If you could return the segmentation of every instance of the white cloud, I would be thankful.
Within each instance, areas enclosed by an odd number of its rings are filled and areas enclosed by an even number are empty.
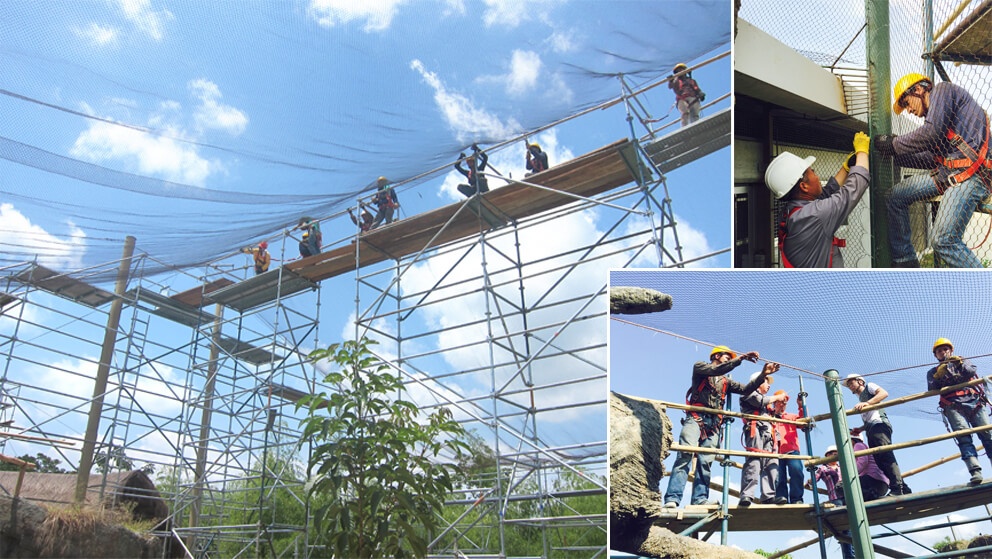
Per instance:
[[[75,157],[96,163],[123,162],[129,171],[162,178],[169,181],[192,185],[203,186],[211,175],[225,170],[223,164],[217,160],[210,160],[200,155],[196,145],[181,140],[186,138],[197,139],[210,129],[221,130],[233,135],[243,133],[249,121],[244,112],[220,102],[222,96],[219,86],[203,78],[188,82],[191,95],[199,102],[192,112],[193,130],[189,131],[181,124],[187,117],[181,104],[173,99],[162,102],[148,118],[147,127],[162,133],[155,134],[102,121],[92,121],[87,129],[78,136],[69,153]],[[138,109],[134,102],[115,98],[112,102],[115,108]],[[90,114],[98,114],[90,105],[81,102],[82,110]]]
[[[86,246],[86,234],[70,222],[68,238],[60,238],[47,232],[41,227],[32,223],[11,204],[3,202],[0,206],[0,244],[7,255],[21,254],[25,260],[32,260],[37,256],[39,263],[54,270],[71,270],[81,268]]]
[[[119,33],[117,29],[113,27],[101,25],[94,22],[84,28],[76,28],[74,31],[76,35],[85,39],[95,46],[117,46],[118,42]]]
[[[201,104],[195,111],[194,118],[197,126],[203,129],[218,129],[223,130],[233,135],[237,135],[243,132],[249,120],[243,112],[231,106],[219,103],[222,95],[218,86],[206,79],[198,79],[190,82],[189,87],[195,97],[201,100]]]
[[[112,161],[123,161],[132,165],[137,172],[147,175],[157,176],[169,181],[202,186],[210,174],[220,169],[220,164],[203,158],[191,147],[171,138],[153,135],[146,132],[103,122],[93,122],[88,129],[81,133],[70,150],[70,154],[81,159],[101,163]]]
[[[363,30],[367,32],[382,31],[389,27],[398,10],[408,0],[365,0],[358,2],[351,0],[310,0],[309,13],[320,26],[329,28],[341,24],[347,24],[353,21],[364,21]]]
[[[519,96],[527,93],[533,89],[538,82],[543,66],[540,56],[536,53],[531,51],[514,50],[512,57],[510,71],[507,82],[507,90],[509,94]]]
[[[411,69],[416,70],[434,91],[434,99],[445,120],[460,142],[468,142],[480,137],[497,138],[509,137],[518,133],[523,128],[512,118],[504,123],[497,116],[475,107],[471,101],[463,95],[448,91],[444,84],[436,74],[427,70],[421,61],[416,59],[411,62]]]
[[[174,18],[173,14],[167,10],[153,11],[151,4],[151,0],[118,0],[120,6],[127,20],[131,22],[141,31],[156,41],[161,41],[164,36],[164,24]]]
[[[538,11],[539,9],[536,4],[530,4],[525,0],[485,0],[486,9],[483,16],[483,21],[487,27],[497,26],[516,27],[530,14]]]
[[[556,30],[544,41],[550,46],[551,50],[557,53],[566,53],[574,51],[577,47],[575,38],[573,33],[564,31]]]

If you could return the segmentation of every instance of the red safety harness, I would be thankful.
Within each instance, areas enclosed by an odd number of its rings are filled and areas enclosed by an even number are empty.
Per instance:
[[[793,208],[787,213],[779,223],[778,235],[780,258],[784,268],[795,268],[786,257],[784,248],[787,235],[787,221],[791,216],[802,208],[802,206],[798,206]],[[832,268],[833,247],[837,247],[841,248],[846,247],[846,240],[832,237],[831,249],[828,264],[828,268]]]
[[[980,179],[987,190],[992,191],[992,161],[987,157],[988,153],[990,133],[989,118],[986,115],[985,137],[982,145],[977,152],[958,134],[952,129],[948,129],[946,136],[952,146],[959,150],[965,157],[959,159],[949,160],[936,155],[937,164],[949,169],[964,169],[948,176],[948,181],[951,186],[959,184],[967,180],[980,171],[985,171],[979,174]]]

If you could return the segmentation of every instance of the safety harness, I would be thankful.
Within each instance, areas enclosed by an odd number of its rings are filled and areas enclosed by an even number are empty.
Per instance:
[[[253,257],[256,270],[257,273],[268,271],[270,259],[268,253],[263,249],[259,248],[254,251]]]
[[[985,137],[982,145],[977,152],[958,134],[952,128],[948,129],[946,137],[953,147],[960,151],[966,157],[950,160],[936,155],[937,164],[949,169],[964,169],[948,176],[948,183],[952,186],[962,183],[971,178],[977,172],[981,181],[987,190],[992,191],[992,161],[987,157],[988,153],[990,133],[989,118],[986,114]]]
[[[695,79],[683,76],[675,80],[673,88],[676,94],[676,100],[679,101],[692,97],[697,99],[700,91]]]
[[[686,405],[690,406],[711,407],[721,407],[725,401],[728,385],[727,380],[721,376],[719,377],[706,377],[702,379],[699,385],[694,391],[692,387],[686,392]],[[698,423],[701,434],[701,438],[708,438],[714,434],[717,430],[715,429],[711,430],[704,418],[702,414],[693,410],[686,410],[687,415],[691,417]],[[719,406],[712,406],[710,402],[700,402],[708,392],[719,393]],[[718,378],[723,380],[719,389],[713,386],[713,378]],[[717,422],[713,425],[718,425],[723,418],[722,414],[716,414]],[[700,398],[693,398],[694,394]]]
[[[802,208],[802,206],[796,206],[787,213],[783,217],[779,224],[778,232],[778,236],[780,256],[780,260],[784,268],[795,268],[785,255],[785,241],[787,237],[787,221],[791,216]],[[846,240],[835,237],[833,237],[831,244],[830,255],[828,261],[828,268],[832,268],[833,247],[846,248]]]

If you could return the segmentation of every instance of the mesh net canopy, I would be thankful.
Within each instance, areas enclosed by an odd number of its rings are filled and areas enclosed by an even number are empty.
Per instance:
[[[620,97],[619,75],[634,89],[666,77],[676,63],[698,61],[729,42],[728,4],[719,0],[678,4],[631,1],[608,3],[396,2],[359,7],[323,0],[288,3],[90,3],[46,4],[17,0],[0,5],[0,64],[5,69],[0,91],[0,171],[4,200],[0,210],[3,262],[20,262],[38,255],[50,268],[80,268],[118,258],[124,235],[136,236],[140,250],[161,260],[163,266],[190,267],[219,259],[254,241],[279,238],[303,216],[339,221],[324,226],[324,240],[354,230],[344,211],[372,193],[380,175],[398,186],[401,217],[443,205],[444,182],[459,154],[475,142],[492,154],[506,146],[511,169],[496,154],[490,162],[497,172],[523,174],[523,137],[536,130],[546,150],[567,143],[569,148],[551,152],[552,159],[583,154],[630,134],[621,112],[610,117],[614,123],[573,138],[568,126],[549,130],[551,125]],[[653,112],[660,115],[671,101],[671,91],[659,86]]]

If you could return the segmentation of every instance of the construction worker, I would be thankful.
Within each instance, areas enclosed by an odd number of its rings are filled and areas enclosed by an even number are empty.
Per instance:
[[[892,483],[878,463],[877,455],[864,455],[855,457],[858,474],[864,500],[869,501],[884,497],[888,489],[892,488]],[[851,430],[852,451],[856,452],[870,448],[864,441],[859,431]]]
[[[829,499],[831,504],[843,506],[845,503],[843,491],[842,478],[837,460],[837,449],[835,445],[831,445],[826,448],[824,457],[829,458],[833,458],[833,461],[818,466],[812,475],[816,481],[824,481]],[[856,555],[852,544],[840,542],[843,559],[856,559]],[[850,531],[844,530],[840,533],[845,536],[850,537]],[[810,489],[815,490],[811,484]]]
[[[377,180],[377,186],[378,190],[373,198],[373,202],[377,207],[377,212],[375,217],[372,222],[370,229],[378,227],[384,220],[386,224],[392,223],[394,210],[399,207],[398,198],[394,189],[390,186],[387,178],[381,175]]]
[[[982,385],[974,385],[941,395],[939,399],[939,406],[949,432],[964,430],[973,427],[986,426],[990,423],[986,408],[989,403]],[[957,385],[978,378],[976,366],[966,358],[953,355],[954,348],[952,342],[946,338],[940,338],[935,341],[932,351],[939,364],[928,371],[927,378],[928,390],[935,390]],[[956,441],[961,452],[961,458],[965,463],[971,476],[969,484],[976,485],[982,482],[982,470],[977,458],[977,452],[971,434],[957,437]],[[984,431],[977,434],[983,445],[987,456],[992,448],[992,433]]]
[[[740,496],[738,507],[749,507],[754,500],[764,503],[778,503],[775,496],[779,466],[778,459],[770,456],[765,457],[749,456],[745,460],[742,470]],[[775,450],[774,428],[769,422],[751,419],[744,419],[743,444],[745,450],[753,452],[772,454]],[[750,415],[771,416],[771,406],[783,398],[767,394],[774,379],[771,375],[763,377],[763,382],[752,392],[740,398],[740,412]],[[749,378],[749,383],[757,381],[763,372],[756,372]]]
[[[676,94],[676,103],[681,115],[681,126],[684,127],[698,120],[700,115],[701,104],[705,99],[705,93],[701,91],[697,83],[692,77],[685,63],[677,63],[673,69],[673,73],[667,86]]]
[[[358,226],[361,232],[366,232],[372,229],[374,217],[368,210],[364,203],[360,203],[360,219],[356,217],[350,208],[348,208],[348,212],[351,219],[356,226]]]
[[[748,395],[764,382],[764,377],[777,372],[779,365],[766,362],[761,373],[746,385],[734,381],[726,375],[744,361],[756,362],[760,356],[755,350],[738,356],[726,346],[715,346],[711,352],[709,363],[699,361],[693,365],[692,384],[687,392],[686,401],[688,405],[722,409],[728,392]],[[697,455],[689,452],[679,452],[673,467],[664,499],[664,508],[677,508],[681,502],[690,467],[695,456],[697,466],[692,490],[691,505],[715,504],[706,500],[709,493],[710,470],[714,455],[701,453]],[[683,420],[679,441],[680,445],[713,448],[719,447],[721,415],[688,410]]]
[[[246,247],[241,249],[241,253],[252,254],[253,256],[255,274],[259,275],[269,270],[271,258],[269,252],[267,251],[268,243],[265,241],[261,241],[257,247]]]
[[[309,217],[301,217],[298,224],[295,228],[303,231],[302,239],[299,244],[299,249],[301,257],[306,257],[319,254],[321,247],[321,234],[318,222]]]
[[[480,150],[476,143],[471,146],[473,151],[472,155],[467,156],[463,153],[459,153],[459,158],[454,167],[467,178],[469,184],[459,184],[457,188],[464,195],[470,198],[477,193],[484,193],[489,191],[488,187],[487,180],[483,172],[487,166],[488,157],[484,151]],[[463,159],[468,166],[468,170],[462,167]]]
[[[526,159],[526,168],[528,171],[525,175],[525,177],[547,170],[549,167],[547,154],[543,152],[541,146],[535,142],[529,144],[527,148]]]
[[[882,402],[888,395],[887,391],[874,382],[866,382],[862,375],[850,374],[844,379],[844,383],[852,393],[858,396],[859,402],[852,408],[856,411],[861,412],[863,423],[861,428],[852,429],[852,433],[866,432],[868,446],[873,448],[891,444],[892,428],[884,411],[878,410],[861,411],[865,408]],[[888,480],[890,492],[894,495],[908,494],[912,492],[902,479],[899,466],[893,452],[887,451],[874,454],[877,464]]]
[[[888,232],[894,267],[920,267],[911,239],[909,208],[912,203],[943,195],[928,239],[936,256],[949,267],[982,268],[981,262],[961,239],[976,208],[992,187],[992,161],[988,159],[989,137],[988,116],[969,92],[957,85],[947,82],[935,84],[923,74],[911,73],[902,77],[893,87],[893,111],[898,115],[904,111],[924,119],[924,124],[906,135],[876,135],[874,143],[879,154],[894,156],[898,166],[931,170],[931,175],[914,175],[898,183],[892,188],[887,202]]]
[[[781,152],[769,165],[765,173],[765,182],[776,198],[785,201],[779,222],[778,239],[782,266],[788,268],[842,268],[844,264],[840,249],[846,245],[845,241],[834,236],[867,190],[869,183],[868,165],[869,137],[861,131],[854,135],[853,144],[854,151],[834,176],[829,179],[825,188],[811,166],[817,158],[811,156],[803,159],[788,151]]]
[[[802,461],[798,459],[780,458],[778,462],[778,469],[775,504],[794,504],[803,502],[804,484],[804,473]],[[800,450],[797,425],[782,423],[774,423],[776,450],[776,454],[793,455],[798,455]],[[782,419],[793,421],[803,418],[802,392],[797,400],[799,414],[795,414],[786,412],[786,407],[789,400],[788,394],[783,389],[775,392],[774,397],[778,398],[773,404],[773,416]]]

